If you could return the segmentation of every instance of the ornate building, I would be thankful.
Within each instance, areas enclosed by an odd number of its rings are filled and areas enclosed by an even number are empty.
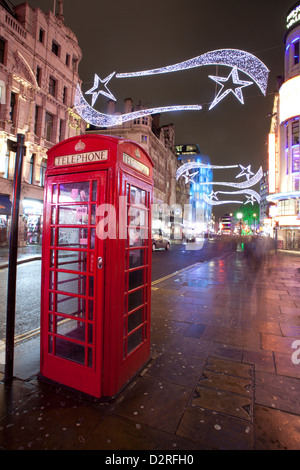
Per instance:
[[[30,242],[38,242],[38,234],[31,230],[42,223],[43,191],[44,179],[47,161],[47,150],[58,141],[85,132],[85,122],[74,112],[73,101],[76,87],[79,82],[78,67],[82,54],[75,35],[64,23],[63,0],[58,0],[58,10],[43,12],[38,8],[34,9],[27,3],[22,3],[12,9],[5,0],[0,0],[0,228],[0,244],[6,244],[9,225],[10,203],[12,196],[15,154],[8,151],[7,140],[17,141],[17,134],[25,134],[26,155],[23,166],[20,213],[23,217],[20,225],[19,244]]]

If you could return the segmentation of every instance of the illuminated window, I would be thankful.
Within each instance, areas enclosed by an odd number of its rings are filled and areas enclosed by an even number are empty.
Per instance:
[[[294,173],[299,172],[299,146],[292,149],[292,172]]]
[[[296,120],[292,122],[292,145],[298,145],[299,143],[299,120]]]
[[[149,138],[145,135],[142,135],[141,138],[141,142],[143,143],[147,143],[148,139]]]
[[[298,39],[295,43],[294,41],[294,65],[299,64],[299,41]]]

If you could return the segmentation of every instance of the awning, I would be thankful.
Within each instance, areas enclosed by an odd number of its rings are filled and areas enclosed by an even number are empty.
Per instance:
[[[11,210],[12,206],[9,196],[0,195],[0,215],[11,215]]]

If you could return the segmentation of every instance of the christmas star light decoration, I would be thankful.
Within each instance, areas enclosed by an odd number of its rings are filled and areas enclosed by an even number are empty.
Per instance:
[[[221,88],[218,93],[213,102],[209,108],[210,111],[213,108],[230,93],[233,93],[240,102],[244,105],[244,100],[242,92],[242,88],[246,87],[253,84],[253,82],[240,80],[239,78],[238,71],[237,67],[235,66],[227,78],[215,76],[209,76],[209,78],[213,80],[221,86]]]
[[[247,180],[249,180],[250,176],[255,174],[251,171],[251,165],[250,165],[247,167],[245,167],[241,165],[238,166],[243,170],[235,177],[238,178],[244,176],[246,176]]]
[[[101,78],[96,74],[95,73],[94,80],[94,84],[92,88],[86,92],[87,95],[90,94],[92,95],[92,105],[93,107],[99,95],[100,94],[101,94],[110,99],[114,101],[117,101],[113,94],[110,92],[107,86],[108,83],[112,78],[115,74],[115,72],[113,72],[104,79],[102,81]],[[100,84],[104,85],[104,86],[107,91],[105,91],[101,89],[99,91],[99,88]]]
[[[108,82],[113,78],[120,79],[125,79],[143,77],[149,75],[154,75],[182,71],[203,66],[220,65],[230,67],[231,71],[228,77],[215,77],[211,76],[209,77],[221,85],[221,89],[211,105],[209,109],[211,109],[224,99],[228,94],[232,92],[240,102],[244,104],[244,100],[242,92],[242,88],[254,83],[259,87],[265,97],[266,94],[269,72],[267,68],[258,58],[251,54],[244,51],[233,49],[220,49],[203,54],[192,59],[168,66],[136,72],[126,73],[112,73],[102,80],[97,74],[95,74],[93,87],[85,93],[92,96],[92,101],[90,106],[86,101],[79,86],[76,89],[74,103],[75,108],[80,116],[88,123],[97,127],[110,127],[123,124],[124,122],[134,120],[140,117],[158,113],[180,111],[202,110],[202,105],[182,105],[155,107],[132,112],[120,115],[110,115],[99,112],[93,108],[100,94],[116,102],[117,100],[107,87]],[[239,78],[238,71],[247,75],[254,81],[248,82]],[[100,84],[104,89],[100,89]]]
[[[242,165],[236,165],[222,166],[218,165],[204,164],[197,162],[190,162],[183,165],[177,170],[176,179],[177,180],[182,176],[185,178],[186,182],[189,181],[189,172],[197,168],[204,168],[213,170],[220,169],[224,170],[225,169],[239,168],[243,170],[234,178],[238,178],[243,176],[247,179],[242,182],[238,183],[215,181],[197,182],[197,185],[202,186],[227,186],[237,189],[233,191],[212,191],[208,197],[204,192],[202,197],[205,202],[210,205],[232,204],[235,203],[240,204],[244,202],[240,200],[219,200],[219,194],[228,195],[246,195],[245,205],[250,203],[253,205],[256,200],[259,204],[261,199],[259,194],[251,188],[259,182],[263,176],[263,171],[261,166],[255,175],[251,170],[251,164],[246,167]]]

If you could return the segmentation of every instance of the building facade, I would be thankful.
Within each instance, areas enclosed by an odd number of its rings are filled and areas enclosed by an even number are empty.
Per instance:
[[[69,137],[84,133],[86,124],[74,110],[73,105],[75,90],[79,80],[78,68],[82,53],[74,33],[64,24],[63,1],[59,0],[53,11],[43,12],[38,8],[34,9],[27,3],[20,4],[12,9],[5,0],[0,0],[0,228],[0,244],[7,244],[10,219],[10,204],[12,200],[15,154],[8,151],[7,140],[16,141],[18,133],[25,136],[26,155],[23,164],[20,211],[20,222],[19,244],[36,243],[40,241],[39,233],[42,223],[43,193],[44,180],[47,163],[47,150],[53,145]]]
[[[138,143],[145,149],[153,161],[154,165],[153,173],[154,183],[153,206],[153,217],[152,221],[153,229],[161,229],[169,237],[174,240],[181,239],[182,233],[182,221],[183,213],[182,209],[188,202],[189,197],[188,188],[184,185],[183,181],[176,182],[176,174],[179,164],[175,150],[175,128],[173,124],[165,125],[160,125],[160,114],[156,115],[149,115],[108,128],[95,128],[88,126],[87,133],[95,133],[116,136],[128,139]],[[135,107],[131,98],[127,98],[124,102],[124,114],[143,109],[143,105],[140,103]],[[108,104],[108,114],[115,114],[115,103],[111,100]]]
[[[285,73],[274,101],[271,126],[269,137],[269,194],[267,198],[270,205],[269,212],[275,237],[278,239],[278,247],[289,250],[300,250],[300,215],[299,211],[300,197],[299,177],[300,131],[299,125],[300,109],[300,3],[299,1],[291,7],[286,16],[285,51]]]

